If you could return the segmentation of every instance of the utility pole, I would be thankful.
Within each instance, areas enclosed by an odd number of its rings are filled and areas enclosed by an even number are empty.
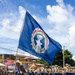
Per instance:
[[[63,54],[63,69],[65,65],[65,60],[64,53],[65,47],[64,45],[62,50]]]

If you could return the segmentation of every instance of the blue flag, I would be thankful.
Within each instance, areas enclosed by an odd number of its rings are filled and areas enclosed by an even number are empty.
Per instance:
[[[19,44],[18,48],[19,48],[31,54],[43,59],[48,62],[51,63],[52,63],[56,55],[62,48],[62,46],[57,42],[48,36],[38,23],[36,21],[27,11],[26,13],[23,29],[20,37]]]

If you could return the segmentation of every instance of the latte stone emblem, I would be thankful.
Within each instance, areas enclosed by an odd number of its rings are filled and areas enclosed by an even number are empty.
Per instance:
[[[32,48],[38,53],[44,53],[47,49],[49,44],[49,40],[45,33],[39,28],[36,28],[33,32],[32,34],[31,41]]]

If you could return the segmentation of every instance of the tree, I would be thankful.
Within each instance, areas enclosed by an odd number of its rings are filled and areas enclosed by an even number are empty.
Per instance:
[[[72,58],[73,56],[70,51],[66,50],[64,51],[65,63],[72,65],[70,66],[75,66],[75,62]]]
[[[64,50],[64,55],[65,59],[72,59],[72,55],[73,56],[70,51],[66,50]]]

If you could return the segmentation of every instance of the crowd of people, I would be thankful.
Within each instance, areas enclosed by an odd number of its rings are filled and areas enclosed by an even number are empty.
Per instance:
[[[75,67],[71,67],[71,66],[67,64],[63,67],[65,68],[60,67],[56,65],[54,66],[50,66],[50,68],[38,67],[37,66],[28,68],[29,69],[25,69],[22,64],[18,61],[17,61],[15,65],[15,70],[14,68],[12,72],[6,71],[4,71],[0,69],[0,75],[75,75]]]

